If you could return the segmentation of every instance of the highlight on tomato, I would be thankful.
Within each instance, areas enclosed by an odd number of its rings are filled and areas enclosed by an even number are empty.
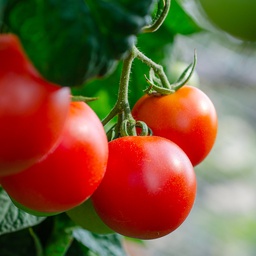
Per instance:
[[[175,144],[167,139],[155,136],[129,136],[116,139],[109,143],[109,158],[106,173],[100,185],[91,198],[95,209],[97,213],[107,226],[118,233],[130,237],[142,239],[153,239],[161,237],[168,234],[173,231],[181,225],[187,217],[192,208],[196,194],[196,176],[192,164],[184,152]]]
[[[164,96],[146,95],[143,96],[137,101],[132,110],[133,117],[137,120],[144,121],[151,129],[154,135],[166,138],[177,144],[187,155],[194,166],[195,166],[202,162],[210,152],[213,146],[217,136],[218,120],[216,110],[212,102],[207,95],[197,88],[191,86],[185,85],[175,92]]]
[[[17,37],[12,34],[1,34],[0,37],[0,146],[0,176],[3,176],[19,172],[27,168],[43,158],[47,153],[55,148],[59,142],[68,113],[70,102],[70,92],[69,88],[62,88],[43,79],[33,66],[27,57]]]
[[[82,203],[91,196],[98,186],[104,176],[106,168],[108,155],[108,144],[106,135],[103,126],[94,111],[84,102],[72,102],[69,111],[68,116],[60,143],[54,151],[48,154],[46,158],[23,171],[19,173],[0,178],[0,183],[17,206],[20,205],[23,210],[36,215],[50,215],[66,211]]]

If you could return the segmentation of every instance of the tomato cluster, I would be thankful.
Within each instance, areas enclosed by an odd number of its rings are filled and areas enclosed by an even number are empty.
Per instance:
[[[2,186],[16,205],[26,211],[36,215],[51,215],[68,210],[80,204],[90,197],[101,181],[106,169],[108,150],[107,138],[103,127],[97,116],[85,102],[70,102],[71,95],[68,88],[63,88],[45,81],[37,72],[27,58],[16,36],[12,35],[1,35],[0,40],[0,142],[0,182]]]
[[[113,230],[126,236],[142,239],[151,239],[158,238],[170,233],[182,224],[191,210],[196,196],[196,177],[193,167],[202,162],[211,150],[215,141],[217,132],[217,116],[215,108],[212,102],[200,89],[185,85],[175,92],[164,96],[156,94],[146,95],[139,99],[132,109],[132,115],[138,121],[144,121],[153,132],[153,136],[132,136],[117,138],[109,143],[109,158],[106,173],[100,185],[91,198],[96,211],[105,224]]]
[[[70,91],[66,88],[62,88],[43,79],[30,63],[16,37],[12,35],[2,35],[0,41],[0,182],[16,206],[32,214],[47,216],[64,212],[77,224],[93,232],[100,233],[117,232],[126,236],[142,239],[152,239],[161,237],[170,233],[182,224],[192,209],[195,200],[197,184],[194,166],[200,163],[209,153],[215,140],[217,131],[217,117],[215,109],[209,98],[198,88],[185,86],[166,96],[147,95],[138,100],[131,113],[136,120],[144,121],[153,132],[153,136],[128,136],[120,137],[108,142],[102,123],[90,107],[85,102],[70,102]]]

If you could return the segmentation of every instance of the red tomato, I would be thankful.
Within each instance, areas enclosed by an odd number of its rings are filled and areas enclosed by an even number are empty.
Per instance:
[[[66,120],[70,103],[70,92],[69,88],[61,88],[44,80],[37,72],[24,53],[17,37],[10,34],[8,35],[0,35],[0,146],[0,176],[2,176],[18,172],[30,166],[41,159],[50,150],[57,146]]]
[[[89,106],[82,102],[72,102],[67,121],[65,125],[63,135],[60,143],[57,148],[44,159],[25,170],[19,173],[0,178],[2,186],[13,200],[19,204],[23,205],[25,210],[27,208],[29,212],[37,212],[43,215],[49,215],[69,210],[85,201],[95,190],[101,181],[104,175],[106,167],[108,155],[108,144],[105,132],[100,120]]]
[[[164,96],[151,96],[145,95],[133,106],[132,113],[136,120],[144,121],[152,130],[154,135],[164,137],[172,141],[182,148],[189,158],[194,166],[200,163],[206,157],[213,147],[217,133],[217,116],[215,108],[211,101],[200,89],[190,86],[184,86],[174,93]]]
[[[125,236],[143,239],[152,239],[161,237],[168,234],[177,228],[187,217],[194,203],[196,192],[196,179],[193,167],[184,152],[174,143],[164,138],[153,136],[132,136],[128,137],[122,137],[112,141],[109,144],[109,158],[106,173],[101,184],[96,191],[91,197],[96,211],[104,222],[108,226],[113,230]]]

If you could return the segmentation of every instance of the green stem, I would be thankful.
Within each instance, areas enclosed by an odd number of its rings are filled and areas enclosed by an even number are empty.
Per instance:
[[[148,33],[157,31],[160,28],[167,16],[168,15],[171,4],[171,0],[163,0],[164,4],[164,7],[162,11],[161,12],[160,16],[150,25],[143,28],[142,32],[144,33]]]
[[[160,80],[161,87],[154,85],[153,81],[147,79],[147,81],[150,85],[150,89],[151,88],[162,95],[165,94],[169,94],[175,92],[170,84],[162,66],[156,63],[150,59],[136,48],[135,45],[125,60],[124,58],[123,64],[122,71],[119,84],[118,97],[116,102],[114,106],[110,112],[102,121],[103,126],[106,126],[113,118],[117,116],[117,124],[111,127],[106,133],[110,135],[111,139],[114,131],[114,138],[122,136],[130,136],[137,135],[136,130],[136,126],[140,126],[142,129],[142,134],[150,134],[149,129],[144,125],[135,121],[132,115],[128,98],[128,92],[130,77],[131,70],[134,59],[137,58],[147,65],[152,69],[154,74],[157,74],[158,77],[155,77],[154,80]]]
[[[121,75],[119,85],[118,97],[116,103],[113,108],[107,116],[102,120],[102,124],[105,126],[108,122],[116,116],[118,116],[118,120],[117,123],[116,128],[121,135],[122,124],[125,120],[127,120],[126,124],[127,124],[126,130],[127,130],[129,134],[134,135],[136,135],[135,126],[136,122],[132,117],[129,103],[128,98],[128,90],[130,78],[131,69],[135,56],[133,49],[124,61]]]
[[[99,99],[96,97],[90,97],[80,96],[72,95],[71,97],[71,101],[74,102],[76,102],[81,101],[86,103],[89,102],[94,101]]]
[[[118,98],[114,106],[110,112],[102,121],[103,126],[107,125],[114,117],[118,116],[117,126],[116,124],[115,129],[121,133],[122,127],[123,127],[122,123],[124,122],[126,126],[124,130],[125,130],[124,134],[128,133],[132,135],[136,135],[135,127],[137,122],[132,118],[128,97],[128,90],[130,78],[131,69],[134,59],[137,58],[150,67],[158,76],[163,86],[163,88],[158,87],[162,94],[167,94],[173,91],[166,75],[164,71],[162,66],[154,62],[141,52],[134,46],[130,53],[127,57],[123,62],[123,66],[119,84]],[[152,84],[152,89],[157,88],[156,86]],[[125,121],[128,120],[128,122]]]
[[[141,52],[134,46],[133,50],[136,55],[136,57],[142,61],[144,63],[154,70],[154,71],[159,77],[161,81],[163,87],[168,89],[171,90],[172,88],[166,75],[164,71],[162,66],[156,63],[149,58]]]
[[[133,51],[132,50],[128,57],[124,60],[123,65],[120,81],[119,88],[117,103],[117,107],[119,107],[119,110],[124,112],[124,118],[130,117],[130,107],[128,99],[128,90],[130,78],[131,69],[133,61],[134,61],[135,55]]]

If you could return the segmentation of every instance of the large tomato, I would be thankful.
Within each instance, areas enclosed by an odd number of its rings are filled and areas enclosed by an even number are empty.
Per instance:
[[[212,21],[219,28],[237,38],[247,41],[256,41],[256,1],[254,0],[199,0],[200,3],[203,10],[211,22]]]
[[[91,198],[96,211],[100,217],[110,228],[119,233],[126,236],[142,239],[152,239],[161,237],[175,230],[187,217],[193,205],[196,193],[196,179],[193,167],[184,152],[174,143],[164,138],[153,136],[129,136],[119,138],[114,140],[109,143],[109,158],[106,173],[101,184]]]
[[[182,148],[189,158],[194,166],[200,163],[208,155],[214,144],[217,132],[217,116],[215,108],[209,97],[199,89],[191,86],[184,86],[175,92],[175,93],[164,96],[152,96],[146,95],[142,96],[134,106],[132,110],[132,113],[135,119],[143,121],[152,129],[154,135],[164,137],[172,141]]]
[[[10,34],[0,35],[0,146],[0,176],[2,176],[18,172],[30,166],[42,158],[50,150],[57,145],[66,120],[70,103],[70,90],[67,88],[62,88],[48,82],[41,77],[27,58],[16,36]]]
[[[95,190],[101,181],[105,173],[108,155],[108,143],[104,129],[99,119],[90,107],[82,102],[72,102],[67,120],[60,143],[55,150],[44,159],[25,170],[19,173],[0,178],[0,182],[2,186],[17,205],[23,205],[22,209],[32,213],[36,213],[44,215],[49,215],[69,210],[85,201]]]

